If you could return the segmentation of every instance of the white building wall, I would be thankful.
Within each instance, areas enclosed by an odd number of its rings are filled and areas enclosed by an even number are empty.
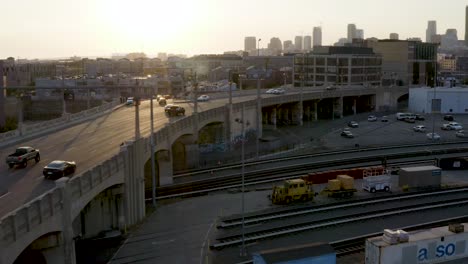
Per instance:
[[[446,88],[438,87],[435,92],[433,88],[422,87],[424,88],[414,88],[410,89],[409,94],[409,110],[412,112],[431,113],[431,105],[432,99],[441,99],[441,113],[446,113],[459,114],[468,113],[468,89],[464,88]]]

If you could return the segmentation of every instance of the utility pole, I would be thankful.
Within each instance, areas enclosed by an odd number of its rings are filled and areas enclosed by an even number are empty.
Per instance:
[[[154,124],[153,103],[153,96],[154,92],[153,92],[150,97],[150,114],[151,134],[150,138],[151,150],[151,165],[152,185],[152,201],[153,207],[157,207],[156,198],[156,187],[157,183],[156,182],[155,161],[155,150],[154,129]]]
[[[138,140],[140,137],[139,117],[139,111],[140,97],[138,96],[139,94],[136,87],[134,88],[135,94],[134,102],[135,108],[135,140]]]
[[[5,90],[3,80],[4,79],[3,72],[3,63],[4,62],[0,61],[0,127],[4,127],[5,125],[6,120],[5,109],[5,103],[4,92]]]

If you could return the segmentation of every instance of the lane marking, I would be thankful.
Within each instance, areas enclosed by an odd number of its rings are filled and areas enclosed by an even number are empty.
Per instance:
[[[0,199],[5,197],[11,194],[11,192],[7,192],[5,194],[1,195],[0,194]]]

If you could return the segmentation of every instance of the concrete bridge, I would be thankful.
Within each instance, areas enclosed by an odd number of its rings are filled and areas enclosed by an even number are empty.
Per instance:
[[[0,219],[0,264],[25,263],[76,263],[75,240],[95,237],[101,230],[118,229],[125,232],[129,226],[136,224],[145,218],[145,188],[151,187],[150,175],[146,168],[151,159],[150,138],[140,138],[124,144],[117,155],[93,168],[70,179],[64,178],[57,180],[54,188]],[[247,100],[238,100],[234,103],[191,115],[168,124],[154,134],[155,142],[155,156],[159,185],[171,184],[174,167],[190,167],[198,163],[200,133],[211,124],[220,124],[222,141],[230,142],[241,135],[241,125],[238,120],[243,119],[250,122],[250,130],[254,131],[258,128],[260,138],[263,125],[276,126],[279,121],[300,125],[304,119],[337,118],[358,112],[382,109],[391,110],[396,108],[398,98],[408,93],[408,88],[379,88],[350,87],[336,90],[306,89],[301,93],[292,93],[279,96],[262,96],[261,103],[251,98]],[[244,116],[240,115],[244,108]],[[258,111],[260,105],[262,110]]]

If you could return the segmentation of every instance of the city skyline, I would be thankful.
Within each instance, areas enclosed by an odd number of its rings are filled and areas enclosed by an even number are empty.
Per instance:
[[[11,11],[2,13],[2,47],[0,51],[0,58],[12,57],[34,59],[80,56],[109,56],[113,53],[142,52],[149,54],[156,54],[162,52],[192,55],[242,50],[244,46],[244,36],[253,36],[261,40],[259,48],[267,48],[268,40],[273,37],[278,37],[281,41],[294,40],[295,36],[313,35],[313,28],[320,26],[322,30],[322,45],[331,45],[339,39],[347,36],[347,24],[355,24],[365,31],[365,37],[387,38],[391,32],[399,33],[400,39],[418,37],[424,40],[428,20],[437,20],[437,27],[442,33],[448,28],[455,28],[459,33],[459,39],[464,38],[466,1],[456,0],[444,3],[418,0],[409,3],[399,0],[390,2],[381,0],[377,1],[363,0],[358,4],[343,0],[334,0],[319,2],[296,0],[285,6],[283,2],[262,0],[253,2],[241,0],[235,6],[242,6],[242,12],[236,12],[228,1],[218,1],[208,0],[176,2],[136,0],[129,4],[125,1],[102,0],[98,1],[84,0],[79,3],[67,0],[46,0],[39,2],[31,0],[21,0],[2,3],[2,9]],[[252,23],[259,20],[263,23]]]

